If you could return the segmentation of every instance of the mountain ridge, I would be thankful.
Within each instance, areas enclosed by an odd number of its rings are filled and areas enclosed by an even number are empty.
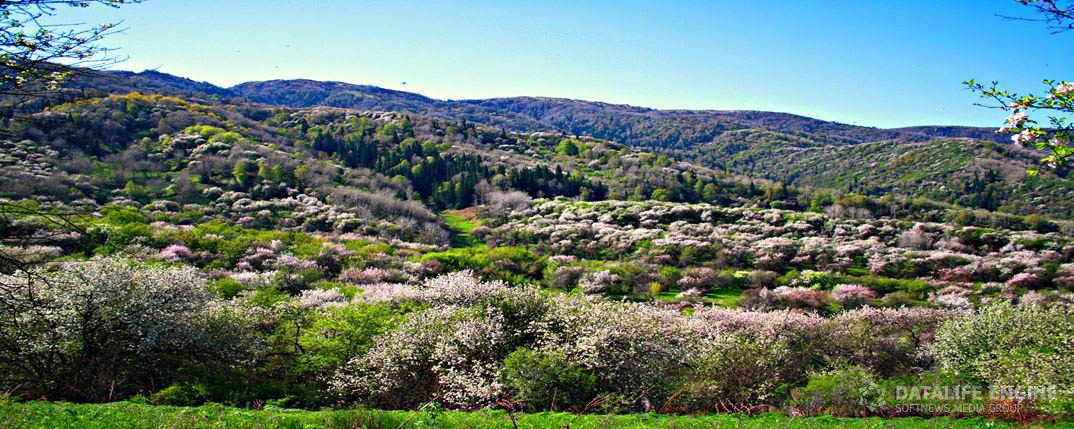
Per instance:
[[[416,93],[368,85],[307,79],[279,79],[245,82],[225,87],[152,70],[142,72],[108,71],[97,75],[105,77],[84,79],[74,84],[113,93],[120,93],[146,90],[173,95],[231,98],[256,103],[296,108],[323,106],[364,110],[405,111],[453,120],[466,120],[519,132],[551,131],[602,138],[633,146],[669,149],[690,149],[712,142],[723,132],[739,129],[756,128],[780,132],[800,132],[847,139],[856,143],[895,139],[918,141],[947,137],[965,137],[1006,143],[1005,136],[998,135],[990,128],[953,125],[927,125],[893,128],[870,127],[823,120],[793,113],[754,110],[680,109],[665,109],[559,97],[523,96],[480,99],[442,100]]]

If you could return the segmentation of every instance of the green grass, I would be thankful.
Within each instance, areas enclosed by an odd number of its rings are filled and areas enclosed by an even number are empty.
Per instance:
[[[712,304],[723,307],[736,308],[742,297],[743,289],[739,288],[730,287],[728,288],[722,288],[714,289],[705,294],[701,302],[708,304]],[[682,291],[677,289],[667,289],[660,292],[653,297],[656,301],[678,301],[678,294]],[[612,298],[618,300],[623,298],[624,294],[606,294]]]
[[[106,404],[78,404],[47,402],[24,402],[0,401],[0,428],[297,428],[513,428],[511,418],[503,410],[480,410],[472,412],[427,412],[359,410],[312,411],[277,409],[253,410],[213,405],[194,407],[156,406],[122,402]],[[792,418],[779,414],[765,414],[757,416],[727,415],[673,416],[652,414],[614,415],[575,415],[567,413],[535,413],[515,415],[517,428],[694,428],[926,428],[1007,428],[1011,425],[982,419],[916,418],[840,418],[828,417]],[[1070,424],[1051,424],[1032,427],[1074,427]]]
[[[706,301],[711,302],[722,307],[737,307],[739,302],[742,298],[743,289],[731,287],[733,288],[720,288],[711,290],[710,292],[706,294]]]
[[[472,231],[478,224],[457,213],[457,211],[446,211],[441,214],[450,233],[451,247],[456,248],[473,247],[479,244],[471,235]]]

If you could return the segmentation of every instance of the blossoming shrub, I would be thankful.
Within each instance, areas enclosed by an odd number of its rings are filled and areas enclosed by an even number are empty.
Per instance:
[[[934,331],[941,323],[958,317],[961,313],[938,309],[882,308],[865,307],[860,309],[841,313],[830,319],[829,356],[868,369],[873,372],[887,377],[912,373],[915,369],[931,367],[932,355],[928,353]]]
[[[692,409],[726,412],[761,404],[779,404],[797,377],[793,370],[795,366],[794,356],[786,343],[749,338],[728,336],[714,338],[701,344],[700,349],[690,362],[690,371],[685,380],[685,403]]]
[[[641,409],[651,409],[674,393],[671,381],[679,378],[685,368],[687,352],[694,342],[683,326],[684,321],[678,311],[640,304],[622,304],[610,302],[595,302],[574,298],[555,299],[546,317],[537,324],[540,348],[562,352],[569,361],[590,371],[597,377],[599,391],[619,394],[636,399]]]
[[[841,284],[836,286],[832,294],[832,298],[839,303],[845,308],[856,308],[861,306],[876,298],[876,293],[865,286],[853,284]]]
[[[376,338],[369,352],[348,362],[336,375],[332,381],[332,388],[342,399],[372,406],[392,409],[414,408],[427,401],[436,401],[451,407],[471,409],[487,405],[503,394],[503,387],[497,376],[498,365],[506,354],[507,334],[503,328],[503,315],[493,308],[466,308],[455,306],[444,306],[413,314],[397,329]]]
[[[587,272],[580,281],[579,285],[586,294],[594,294],[603,293],[609,290],[613,285],[619,281],[619,276],[608,270],[593,272]]]
[[[237,362],[241,355],[243,342],[235,334],[236,325],[226,322],[230,312],[211,293],[201,275],[192,268],[168,268],[141,266],[121,258],[65,263],[50,270],[37,272],[35,276],[6,276],[0,280],[9,294],[2,299],[5,310],[0,318],[0,373],[5,390],[57,399],[100,401],[146,391],[155,386],[165,386],[181,368],[200,362]]]
[[[344,402],[383,407],[414,407],[430,400],[464,410],[488,406],[500,399],[517,399],[532,409],[578,409],[596,397],[617,398],[611,408],[636,411],[655,410],[665,404],[676,409],[722,411],[765,405],[780,406],[795,387],[805,386],[812,374],[851,365],[885,377],[907,376],[933,365],[931,342],[937,325],[960,316],[956,311],[921,308],[863,308],[827,317],[798,310],[748,311],[699,306],[686,313],[670,305],[618,302],[583,294],[542,295],[537,289],[479,280],[472,272],[459,272],[432,278],[383,303],[415,302],[428,308],[408,315],[399,326],[374,337],[364,353],[352,356],[332,378],[331,384]],[[348,307],[328,307],[320,311],[342,311]]]
[[[940,366],[972,381],[979,381],[991,386],[1057,387],[1059,397],[1046,401],[1045,406],[1061,407],[1063,412],[1069,413],[1074,411],[1074,344],[1074,308],[1064,305],[1045,308],[1037,305],[1013,305],[1008,302],[998,302],[982,307],[978,313],[944,323],[937,331],[933,349]]]

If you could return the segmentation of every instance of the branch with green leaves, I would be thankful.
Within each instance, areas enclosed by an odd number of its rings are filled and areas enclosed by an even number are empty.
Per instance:
[[[971,79],[963,83],[971,90],[990,102],[976,104],[986,107],[1001,109],[1010,113],[1005,124],[997,130],[998,133],[1011,134],[1011,140],[1015,145],[1032,147],[1048,153],[1042,160],[1045,165],[1054,168],[1065,165],[1074,154],[1074,125],[1070,117],[1074,110],[1074,83],[1067,81],[1044,80],[1043,82],[1048,88],[1047,95],[1020,95],[998,87],[999,83],[994,81],[987,85]],[[1043,126],[1029,114],[1039,112],[1047,116],[1048,124]],[[1036,174],[1038,170],[1030,170],[1030,174]]]

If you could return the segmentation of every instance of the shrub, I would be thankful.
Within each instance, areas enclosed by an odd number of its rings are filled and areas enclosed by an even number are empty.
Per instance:
[[[574,287],[582,277],[585,272],[584,268],[580,267],[564,266],[560,266],[546,275],[546,280],[550,287],[560,289],[568,290]]]
[[[339,289],[312,289],[302,291],[298,299],[300,307],[307,309],[318,309],[337,306],[341,306],[345,304],[347,299]]]
[[[28,283],[25,277],[3,277],[0,284],[17,286],[3,300],[9,311],[0,321],[0,373],[5,374],[3,388],[27,392],[48,398],[98,401],[149,390],[152,385],[165,385],[178,369],[194,363],[234,362],[241,350],[241,343],[228,336],[231,328],[221,318],[226,316],[201,276],[192,268],[172,268],[141,266],[120,258],[64,263],[54,271],[38,272],[40,278]]]
[[[826,291],[803,288],[793,288],[782,286],[774,290],[773,293],[778,296],[783,305],[794,308],[818,310],[828,306],[831,302],[830,294]]]
[[[382,334],[399,325],[410,308],[405,306],[397,307],[386,304],[350,304],[343,306],[326,308],[312,315],[308,325],[296,340],[303,351],[297,358],[297,371],[323,376],[330,375],[341,367],[349,360],[367,352],[371,346],[375,337]]]
[[[689,363],[690,370],[685,377],[685,400],[693,408],[713,411],[728,412],[741,407],[748,407],[755,404],[773,404],[783,400],[790,385],[796,383],[799,377],[794,372],[790,360],[794,359],[788,344],[783,342],[771,342],[743,336],[726,336],[705,342]]]
[[[522,401],[529,410],[552,409],[582,410],[588,402],[594,398],[596,393],[596,378],[585,369],[568,361],[562,352],[542,350],[538,351],[522,348],[513,352],[505,358],[500,378],[507,389],[514,392],[516,399]]]
[[[229,299],[239,295],[242,291],[246,289],[243,284],[231,277],[224,277],[215,281],[214,288],[218,296],[227,299]]]
[[[1074,397],[1074,344],[1074,308],[1067,306],[1055,306],[1047,308],[1036,305],[1015,306],[1008,302],[998,302],[982,307],[979,312],[949,321],[938,330],[933,350],[941,367],[952,371],[969,381],[979,381],[991,386],[1056,386],[1063,402]]]
[[[375,338],[369,352],[350,360],[331,380],[332,390],[346,402],[357,402],[370,406],[388,408],[413,408],[430,401],[436,401],[452,407],[471,409],[487,406],[502,395],[502,386],[497,379],[498,365],[506,355],[505,348],[508,333],[504,331],[500,314],[493,309],[466,308],[444,306],[412,314],[399,328]]]
[[[208,396],[204,389],[199,389],[199,385],[187,382],[177,382],[153,394],[151,398],[152,403],[160,405],[187,406],[195,406],[203,404]]]
[[[607,302],[589,302],[582,298],[567,297],[553,301],[550,310],[539,324],[539,340],[542,347],[562,351],[571,362],[589,370],[598,379],[598,391],[626,395],[639,401],[633,405],[640,409],[648,409],[665,401],[674,391],[673,380],[678,379],[685,369],[687,353],[694,342],[679,312],[644,304],[626,304]]]
[[[580,281],[579,285],[586,294],[597,294],[606,292],[615,284],[619,281],[619,276],[606,270],[595,272],[587,272]]]
[[[876,293],[870,289],[862,285],[846,284],[841,284],[836,286],[832,294],[832,298],[839,303],[845,308],[854,308],[862,306],[866,304],[870,301],[876,298]]]
[[[158,258],[171,262],[178,262],[189,258],[191,255],[190,249],[185,246],[179,245],[169,245],[158,253]]]
[[[794,390],[791,395],[795,407],[809,414],[826,414],[838,416],[847,416],[860,417],[868,414],[867,404],[878,398],[880,394],[875,374],[864,367],[850,367],[812,374],[806,386]]]
[[[377,268],[366,268],[364,269],[349,269],[342,271],[339,277],[339,281],[346,283],[359,285],[379,283],[392,280],[398,277],[397,275],[388,270]]]
[[[771,288],[776,286],[779,275],[773,271],[757,270],[751,273],[749,277],[749,286],[755,288]]]
[[[832,330],[827,343],[829,356],[867,369],[882,376],[904,375],[932,365],[931,354],[928,353],[933,332],[944,321],[958,316],[958,312],[926,308],[879,308],[866,307],[844,312],[829,320]]]

